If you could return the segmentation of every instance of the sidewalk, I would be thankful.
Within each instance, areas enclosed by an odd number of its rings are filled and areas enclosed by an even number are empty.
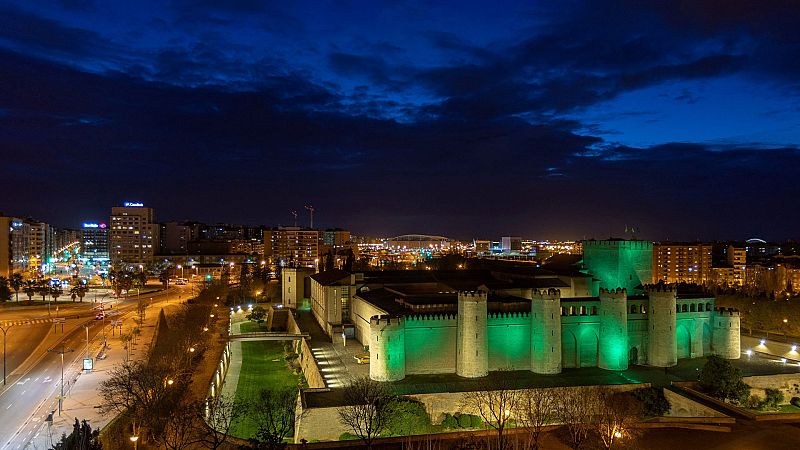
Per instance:
[[[125,361],[127,355],[118,327],[113,336],[107,331],[107,346],[104,359],[97,358],[102,354],[102,334],[97,334],[90,346],[90,353],[94,361],[94,369],[90,372],[81,371],[83,358],[85,357],[85,348],[78,350],[74,361],[64,373],[65,385],[65,396],[61,416],[54,415],[50,434],[53,443],[58,442],[63,432],[68,435],[72,432],[75,418],[81,421],[85,419],[94,430],[101,429],[115,417],[111,414],[104,416],[99,411],[99,392],[100,384],[109,377],[112,369]],[[150,308],[147,312],[136,344],[132,346],[130,353],[131,360],[136,360],[144,357],[157,329],[156,324],[161,308]],[[25,448],[45,448],[49,441],[47,423],[42,420],[42,424],[33,438]],[[124,320],[122,330],[126,333],[136,326],[133,319],[138,315],[134,310],[120,317]],[[50,411],[57,410],[57,399],[41,405],[35,416],[46,417]],[[170,304],[163,307],[169,308]]]

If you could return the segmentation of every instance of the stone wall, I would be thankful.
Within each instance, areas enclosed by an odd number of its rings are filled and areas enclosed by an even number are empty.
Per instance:
[[[300,343],[299,360],[301,368],[309,387],[314,388],[322,388],[326,387],[323,377],[306,338],[301,338]]]
[[[764,398],[764,389],[769,388],[776,388],[781,390],[784,395],[784,399],[783,404],[788,404],[792,397],[800,397],[800,373],[795,374],[782,374],[758,376],[743,377],[743,381],[753,388],[751,394]]]
[[[727,417],[726,415],[714,409],[699,403],[669,389],[664,389],[664,394],[670,404],[670,409],[666,416],[671,417]]]
[[[411,374],[446,373],[454,373],[456,369],[456,356],[457,324],[454,316],[449,317],[435,316],[408,316],[405,321],[406,373]]]

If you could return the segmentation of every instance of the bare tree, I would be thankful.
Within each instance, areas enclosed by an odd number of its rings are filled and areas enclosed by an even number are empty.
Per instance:
[[[465,393],[464,398],[464,405],[469,408],[479,413],[485,423],[497,431],[497,442],[499,450],[503,450],[505,446],[504,437],[504,430],[519,406],[521,398],[521,391],[513,389],[508,381],[485,382],[484,389]]]
[[[367,378],[355,379],[352,384],[343,389],[345,405],[338,409],[339,421],[353,430],[354,434],[360,437],[370,449],[376,437],[385,430],[391,416],[393,404],[396,398],[387,385]]]
[[[156,436],[156,440],[169,450],[181,450],[189,447],[199,442],[199,425],[196,412],[199,405],[191,402],[182,402],[173,408],[163,419],[163,427],[160,433]]]
[[[594,388],[584,387],[563,387],[565,388],[555,388],[554,393],[556,397],[556,408],[558,419],[563,425],[566,432],[570,447],[577,450],[587,439],[592,428],[592,421],[596,411],[597,399],[597,393]]]
[[[537,450],[541,447],[540,438],[545,427],[558,421],[557,401],[554,389],[527,389],[522,392],[515,416],[520,425],[528,432],[530,447]]]
[[[255,439],[261,448],[274,449],[283,447],[284,439],[293,431],[296,418],[297,388],[281,388],[279,389],[262,389],[255,400],[249,404],[250,416],[255,419],[258,427]]]
[[[202,446],[211,450],[216,450],[226,443],[232,423],[243,414],[244,408],[229,397],[224,395],[221,395],[215,398],[210,398],[205,401],[201,407],[197,408],[196,413],[201,422],[205,420],[205,424],[201,423],[199,431],[199,442]]]
[[[609,449],[621,440],[626,438],[630,439],[635,436],[633,425],[642,419],[644,415],[641,403],[631,392],[620,392],[608,387],[602,387],[597,390],[597,410],[595,426],[605,448]]]

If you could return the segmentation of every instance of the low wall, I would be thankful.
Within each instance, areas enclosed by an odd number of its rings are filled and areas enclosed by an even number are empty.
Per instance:
[[[299,327],[296,321],[294,316],[295,312],[291,310],[286,319],[286,331],[289,333],[301,334],[302,332]]]
[[[337,411],[337,406],[332,406],[305,408],[296,428],[295,439],[296,443],[303,439],[310,441],[316,440],[323,441],[337,440],[342,433],[353,431],[340,423]],[[406,395],[423,403],[434,424],[440,424],[446,414],[463,413],[478,415],[478,411],[467,407],[464,403],[464,392],[454,393],[448,392],[446,393],[422,394]],[[622,391],[626,391],[651,386],[647,384],[627,384],[625,385],[610,385],[606,387]],[[582,390],[597,388],[596,386],[578,386],[567,388]],[[304,395],[313,395],[312,391],[307,391]]]
[[[670,410],[665,416],[672,418],[718,418],[727,417],[725,414],[710,407],[704,405],[681,394],[664,388],[664,394],[670,405]]]
[[[745,336],[741,336],[741,343],[742,353],[747,350],[780,358],[785,358],[789,361],[800,362],[800,342],[794,351],[792,347],[797,344],[779,342],[771,340],[765,340],[765,344],[761,344],[762,338]]]
[[[792,397],[800,397],[800,373],[795,374],[781,374],[743,377],[743,381],[750,386],[755,391],[750,393],[760,397],[764,397],[764,389],[770,388],[779,389],[784,395],[784,400],[781,404],[789,404]]]
[[[306,338],[301,338],[299,345],[299,360],[301,369],[310,388],[325,388],[326,386],[319,367]]]

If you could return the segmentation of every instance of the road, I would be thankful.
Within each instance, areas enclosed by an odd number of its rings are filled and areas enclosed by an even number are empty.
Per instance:
[[[22,449],[42,431],[47,412],[54,411],[58,414],[58,399],[61,388],[61,355],[46,350],[65,348],[72,351],[64,354],[64,390],[66,396],[86,354],[86,330],[83,325],[89,325],[90,352],[94,358],[102,348],[103,322],[94,319],[94,312],[84,307],[86,311],[80,319],[69,319],[64,328],[65,334],[48,333],[53,325],[44,325],[45,340],[33,340],[42,333],[42,325],[36,325],[24,332],[13,328],[9,335],[9,351],[15,344],[31,354],[8,379],[9,383],[0,395],[0,450]],[[157,307],[180,298],[187,299],[188,289],[172,288],[166,292],[148,295],[153,301],[153,306]],[[119,315],[135,310],[137,305],[136,297],[119,304],[112,309]],[[105,320],[105,332],[110,335],[110,320]],[[42,341],[35,350],[28,352],[34,344],[25,344]],[[15,349],[14,360],[18,361],[23,358]],[[18,336],[19,341],[11,341],[14,330]],[[31,316],[35,315],[35,311],[28,311]]]

